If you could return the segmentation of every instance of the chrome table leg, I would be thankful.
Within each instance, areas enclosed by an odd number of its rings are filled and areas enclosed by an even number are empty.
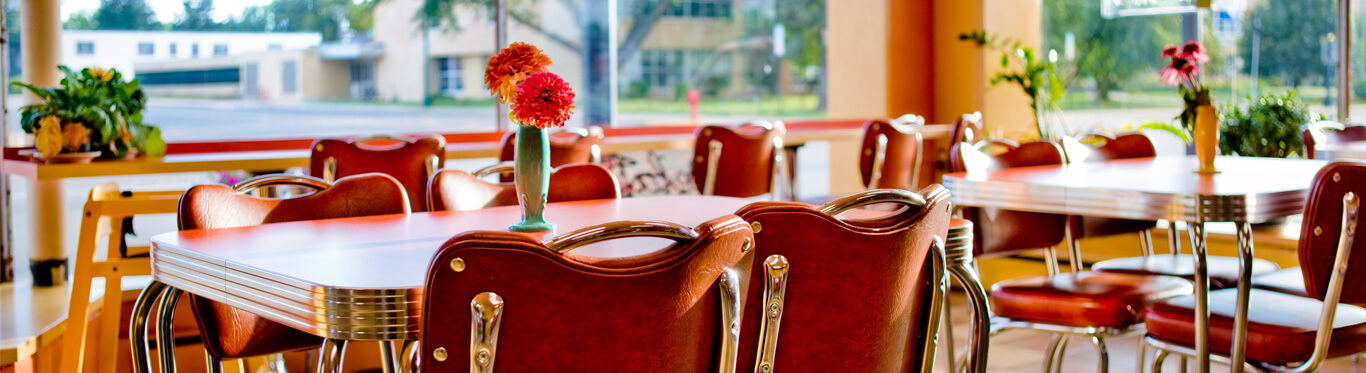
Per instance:
[[[152,312],[153,301],[158,298],[166,288],[165,284],[154,280],[142,290],[135,301],[130,319],[129,337],[133,362],[133,373],[148,373],[152,371],[149,342],[147,335],[147,322]]]
[[[342,360],[344,356],[346,340],[325,339],[318,354],[318,359],[316,373],[342,373]]]

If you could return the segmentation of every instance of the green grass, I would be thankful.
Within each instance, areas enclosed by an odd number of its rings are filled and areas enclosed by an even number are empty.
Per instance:
[[[1082,91],[1070,91],[1059,101],[1059,107],[1063,110],[1154,108],[1180,107],[1182,103],[1179,95],[1174,87],[1161,87],[1155,89],[1120,91],[1112,91],[1108,101],[1102,102],[1097,100],[1094,92]],[[1323,87],[1302,85],[1298,90],[1287,86],[1278,86],[1262,85],[1259,89],[1259,95],[1295,90],[1301,98],[1301,102],[1312,105],[1322,104],[1324,99],[1330,92]],[[1227,86],[1211,87],[1211,97],[1216,105],[1224,105],[1235,99],[1232,88]],[[1241,102],[1247,99],[1248,88],[1244,85],[1239,87],[1239,92],[1236,101]],[[1362,102],[1363,98],[1354,98],[1354,102]]]

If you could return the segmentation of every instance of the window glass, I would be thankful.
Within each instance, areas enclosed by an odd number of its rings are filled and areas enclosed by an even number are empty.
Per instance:
[[[199,55],[199,47],[198,43],[193,43],[191,46],[191,56],[194,57],[198,57]]]
[[[176,43],[170,43],[168,47],[168,52],[169,56],[174,57],[177,55],[177,47]]]
[[[1179,45],[1189,39],[1202,41],[1210,58],[1198,76],[1211,88],[1211,98],[1218,109],[1227,104],[1246,104],[1249,97],[1294,92],[1316,113],[1333,115],[1337,101],[1335,65],[1336,2],[1331,0],[1213,0],[1210,8],[1192,12],[1192,1],[1150,2],[1127,0],[1108,2],[1093,0],[1043,0],[1044,49],[1057,51],[1060,71],[1067,82],[1067,94],[1059,104],[1070,132],[1079,132],[1100,126],[1115,129],[1147,122],[1171,122],[1184,105],[1175,87],[1161,85],[1157,73],[1168,62],[1160,57],[1162,46]],[[1175,3],[1179,8],[1144,8],[1144,4],[1162,4]]]
[[[297,62],[291,60],[282,62],[281,79],[281,85],[283,93],[296,93],[298,89],[297,86]]]
[[[220,43],[214,45],[214,49],[213,54],[215,56],[228,56],[228,45]]]
[[[153,55],[154,53],[154,44],[151,42],[138,42],[138,54],[146,56]]]
[[[93,55],[95,50],[95,46],[93,42],[87,41],[79,41],[76,45],[76,53],[80,55]]]

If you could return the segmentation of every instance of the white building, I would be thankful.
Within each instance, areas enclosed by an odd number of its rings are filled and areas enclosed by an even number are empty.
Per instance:
[[[138,63],[217,57],[229,57],[272,50],[298,50],[318,46],[321,42],[321,34],[306,32],[291,33],[279,32],[204,32],[182,31],[123,31],[101,30],[64,30],[62,36],[62,62],[73,69],[93,66],[114,67],[130,78],[135,74],[134,66]]]

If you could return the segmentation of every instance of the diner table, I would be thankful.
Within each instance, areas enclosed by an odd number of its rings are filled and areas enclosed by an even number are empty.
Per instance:
[[[140,294],[132,316],[130,335],[136,372],[151,371],[146,325],[152,313],[153,298],[169,299],[184,291],[260,315],[265,318],[334,341],[380,341],[387,373],[401,370],[396,357],[410,354],[411,341],[417,340],[422,316],[422,291],[429,262],[442,243],[458,233],[476,230],[504,230],[521,217],[518,205],[467,211],[449,211],[277,223],[237,228],[193,230],[165,233],[152,237],[151,259],[154,282]],[[547,219],[558,224],[559,231],[538,233],[544,239],[609,221],[660,220],[691,226],[732,214],[754,200],[728,197],[687,195],[550,203],[546,208]],[[574,255],[597,257],[629,257],[653,252],[674,242],[660,238],[623,238],[576,248]],[[980,284],[971,273],[971,228],[950,230],[949,244],[950,272],[962,284],[974,283],[980,296],[969,297],[973,303],[986,299]],[[160,341],[171,340],[169,319],[175,303],[162,301],[163,307],[156,311],[156,330]],[[161,348],[161,371],[174,370],[173,349]],[[968,359],[975,363],[986,357],[974,354]],[[983,318],[973,331],[987,329]],[[853,210],[848,214],[874,214],[865,210]],[[976,348],[985,352],[984,343]]]
[[[1195,351],[1198,372],[1208,372],[1210,362],[1207,252],[1205,222],[1232,222],[1236,224],[1241,271],[1238,283],[1233,343],[1230,359],[1232,371],[1241,371],[1245,360],[1247,309],[1253,248],[1251,224],[1301,213],[1314,175],[1326,161],[1246,157],[1220,157],[1216,159],[1217,175],[1195,174],[1198,162],[1194,155],[1114,160],[955,173],[944,175],[944,185],[951,191],[954,202],[960,205],[1069,215],[1148,220],[1185,221],[1189,227],[1195,261],[1196,292]]]

